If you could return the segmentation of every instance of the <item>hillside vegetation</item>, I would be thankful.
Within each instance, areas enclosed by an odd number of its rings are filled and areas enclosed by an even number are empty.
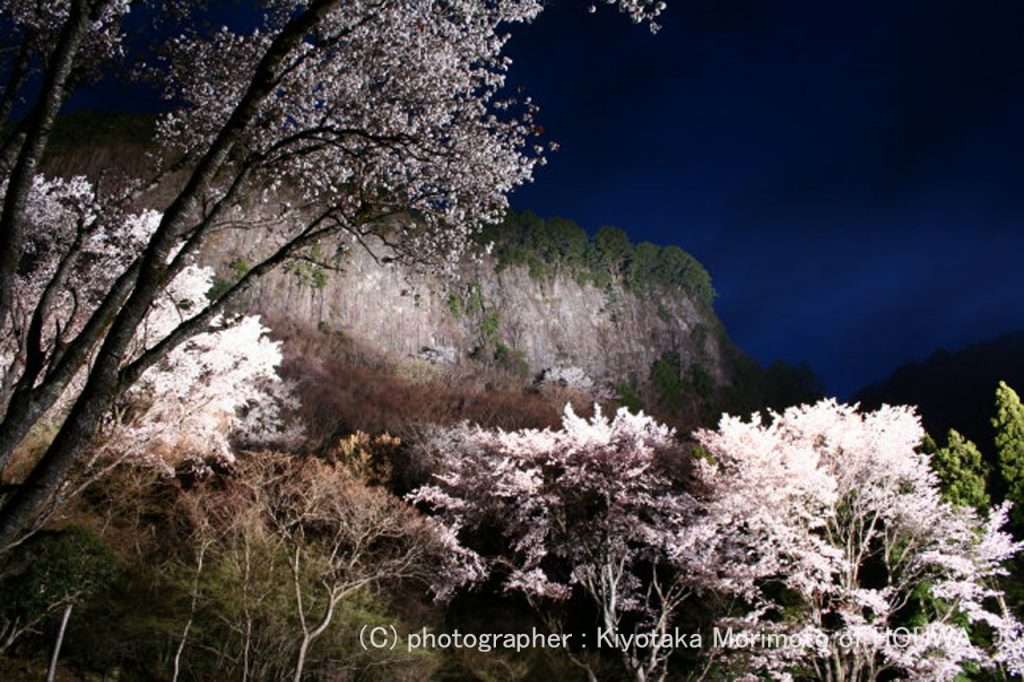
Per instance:
[[[675,245],[661,246],[648,242],[632,243],[627,233],[620,228],[609,226],[601,227],[592,237],[573,221],[558,217],[544,219],[529,211],[508,213],[504,221],[482,231],[476,239],[482,244],[493,244],[498,270],[517,265],[526,266],[531,277],[541,279],[563,276],[602,288],[618,283],[637,295],[658,296],[685,296],[696,301],[707,310],[711,309],[715,294],[709,273],[694,257]]]
[[[321,244],[285,264],[217,322],[216,330],[185,343],[126,394],[68,476],[65,496],[46,513],[44,527],[0,560],[0,678],[39,679],[56,632],[65,631],[58,674],[70,679],[117,679],[542,680],[590,675],[619,680],[624,670],[615,652],[577,657],[575,652],[411,648],[387,654],[363,650],[354,636],[365,626],[392,623],[404,645],[418,630],[469,631],[586,629],[603,609],[583,592],[538,610],[536,583],[504,590],[513,561],[487,555],[509,549],[511,537],[482,521],[465,534],[445,524],[438,501],[411,503],[441,477],[476,438],[557,439],[544,457],[572,453],[580,436],[582,461],[552,464],[593,474],[592,456],[609,494],[621,479],[616,457],[628,455],[649,471],[638,486],[658,490],[668,508],[648,509],[641,493],[637,518],[624,525],[586,493],[565,489],[567,504],[557,513],[593,515],[575,526],[608,530],[573,540],[580,548],[614,539],[640,522],[661,531],[699,509],[670,513],[685,501],[699,447],[686,435],[699,427],[713,427],[723,411],[744,412],[814,400],[821,390],[809,369],[777,365],[765,370],[732,345],[713,309],[714,294],[709,273],[680,247],[632,243],[624,231],[606,226],[591,236],[569,220],[514,213],[476,236],[478,251],[451,280],[379,262],[362,250]],[[56,176],[86,175],[102,186],[109,170],[125,179],[144,166],[151,120],[82,113],[60,121],[45,167]],[[184,311],[200,308],[245,276],[262,245],[248,226],[264,219],[247,196],[228,227],[216,233],[142,325],[148,335],[177,323]],[[50,445],[68,409],[62,402],[20,446],[0,478],[0,494],[19,488]],[[629,550],[630,590],[648,580],[651,566],[684,578],[669,546],[651,542]],[[127,244],[125,225],[114,220],[81,263],[92,281],[108,275],[101,266]],[[686,594],[664,603],[666,616],[697,630],[712,622],[711,606]],[[588,558],[553,548],[544,569],[556,576]],[[645,626],[633,596],[618,600],[622,628]],[[650,670],[688,671],[693,656],[651,657]],[[54,180],[42,202],[87,184]],[[513,470],[498,488],[526,480]]]

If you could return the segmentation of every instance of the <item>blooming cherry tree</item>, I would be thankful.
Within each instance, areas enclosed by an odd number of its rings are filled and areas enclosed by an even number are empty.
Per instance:
[[[116,439],[137,450],[144,446],[154,452],[175,452],[175,460],[185,455],[203,459],[213,456],[229,461],[234,459],[232,440],[236,438],[248,444],[295,445],[302,434],[299,426],[285,422],[286,412],[298,406],[277,373],[282,357],[279,343],[268,339],[269,331],[256,316],[239,316],[217,321],[209,331],[196,335],[170,353],[162,362],[150,368],[119,402],[117,413],[127,418],[112,421]],[[212,286],[213,272],[208,268],[192,267],[184,271],[168,289],[175,302],[153,312],[145,328],[150,333],[161,327],[160,317],[177,314],[175,308],[191,300],[205,305],[205,293]],[[175,463],[161,458],[156,460],[165,467]],[[189,288],[194,299],[186,298]]]
[[[498,432],[463,426],[444,435],[445,453],[436,482],[414,492],[414,499],[433,508],[450,529],[471,546],[476,534],[500,531],[506,549],[480,560],[503,574],[506,589],[522,593],[557,628],[551,607],[577,593],[591,599],[607,632],[640,636],[614,640],[632,677],[642,680],[665,675],[670,651],[662,646],[687,595],[718,596],[734,605],[713,624],[724,634],[721,648],[708,647],[708,664],[737,679],[785,678],[811,670],[821,680],[868,680],[883,675],[949,681],[971,666],[1022,674],[1022,626],[1006,608],[996,581],[1007,572],[1004,565],[1022,546],[1001,529],[1009,511],[1006,505],[981,516],[973,509],[943,502],[937,479],[919,446],[924,434],[912,409],[887,407],[867,414],[829,400],[790,409],[766,424],[756,415],[749,421],[725,416],[717,430],[696,433],[700,446],[691,457],[669,430],[644,416],[621,410],[612,418],[580,419],[567,407],[562,430]]]
[[[37,375],[19,373],[0,426],[0,462],[6,458],[87,366],[87,378],[53,442],[21,488],[0,508],[0,551],[26,526],[57,490],[115,401],[151,368],[192,336],[207,331],[224,310],[261,276],[293,257],[311,257],[325,241],[341,235],[362,245],[384,242],[388,258],[402,258],[444,269],[456,260],[475,226],[501,215],[507,191],[529,180],[543,153],[530,100],[512,101],[503,90],[509,61],[502,53],[508,26],[535,18],[543,7],[537,0],[438,2],[431,0],[266,0],[254,3],[259,26],[252,31],[206,30],[201,10],[192,3],[157,3],[179,11],[182,29],[155,49],[168,60],[148,72],[160,79],[176,108],[160,121],[158,138],[166,143],[161,170],[184,169],[184,178],[142,247],[133,253],[76,335],[66,335],[54,365]],[[0,215],[0,325],[6,321],[27,235],[29,194],[57,112],[76,82],[72,77],[87,62],[85,47],[95,35],[120,35],[116,16],[133,6],[124,0],[68,0],[56,4],[51,24],[59,27],[30,116],[11,140],[8,182]],[[276,196],[287,216],[253,256],[254,266],[234,285],[129,362],[139,326],[211,233],[227,219],[241,197],[261,194]],[[618,0],[617,6],[636,21],[651,21],[664,7],[653,0]],[[36,3],[10,2],[6,6],[19,26],[32,24]],[[140,182],[115,204],[126,207],[155,182]],[[14,31],[16,44],[29,32]]]
[[[593,391],[595,387],[594,380],[581,368],[574,366],[558,366],[547,368],[544,372],[541,379],[543,383],[559,385],[575,390],[585,392],[589,392]]]
[[[696,516],[697,502],[677,484],[672,470],[684,465],[682,451],[673,431],[646,416],[621,409],[610,420],[596,407],[593,419],[580,418],[567,405],[561,430],[501,432],[462,426],[449,448],[436,483],[417,489],[412,498],[433,508],[450,528],[466,537],[489,528],[499,529],[507,544],[506,553],[485,558],[490,565],[503,571],[505,589],[522,593],[553,628],[561,628],[552,608],[578,590],[592,601],[609,640],[617,642],[623,664],[635,680],[646,680],[663,676],[671,649],[658,637],[668,633],[678,607],[699,585],[688,568],[702,562],[700,555],[702,521]],[[573,659],[595,677],[584,657]]]
[[[277,369],[282,359],[279,344],[266,338],[268,330],[253,316],[220,317],[211,321],[208,330],[191,338],[149,369],[119,399],[111,412],[106,435],[121,449],[176,451],[180,455],[232,457],[228,439],[244,429],[244,438],[252,442],[286,434],[280,409],[292,400],[282,391]],[[145,243],[161,218],[152,210],[112,219],[100,212],[92,185],[82,177],[67,179],[36,179],[27,213],[36,229],[26,247],[31,261],[18,276],[13,311],[0,338],[0,361],[4,369],[4,403],[12,399],[12,387],[29,375],[40,375],[58,362],[66,339],[81,331],[82,322],[94,311],[133,251]],[[182,269],[151,308],[133,338],[127,359],[129,363],[166,337],[183,320],[206,307],[213,282],[213,269],[191,264]],[[84,385],[84,372],[79,372],[49,411],[57,422]]]
[[[28,196],[26,218],[33,229],[23,246],[24,255],[10,291],[11,309],[0,330],[0,358],[3,372],[0,384],[0,405],[9,415],[24,407],[27,394],[69,357],[66,351],[74,338],[80,334],[106,294],[113,281],[149,237],[159,220],[159,214],[149,211],[127,215],[118,211],[103,211],[93,185],[82,176],[65,179],[36,176]],[[55,389],[47,410],[60,397],[76,372],[66,372],[67,376]],[[11,453],[5,448],[0,454],[0,467]]]
[[[4,22],[4,48],[0,64],[5,76],[0,102],[0,123],[6,124],[15,104],[20,100],[31,102],[30,113],[8,129],[0,139],[0,175],[6,183],[0,208],[0,325],[10,312],[13,284],[30,226],[27,214],[30,194],[55,120],[66,99],[76,86],[93,76],[102,64],[108,64],[123,55],[124,34],[120,23],[134,3],[129,0],[54,0],[50,2],[35,2],[31,0],[1,0],[0,9]],[[168,6],[179,4],[173,0]]]
[[[717,522],[717,552],[736,559],[719,588],[743,596],[750,608],[746,616],[725,619],[719,624],[748,632],[758,641],[783,636],[787,646],[756,646],[733,652],[733,663],[752,679],[762,673],[780,676],[812,667],[820,679],[860,680],[891,673],[918,679],[953,679],[969,664],[985,667],[1002,665],[1013,674],[1021,674],[1020,625],[1006,610],[993,580],[1006,573],[1003,566],[1022,546],[1001,529],[1009,508],[1002,506],[983,519],[973,510],[944,503],[926,455],[915,450],[925,434],[911,408],[887,407],[867,414],[829,400],[814,405],[791,408],[766,425],[756,416],[749,421],[724,416],[718,430],[696,434],[709,456],[699,464],[698,479],[714,493],[707,500],[708,515]],[[987,648],[972,640],[970,627],[988,629],[996,645]]]

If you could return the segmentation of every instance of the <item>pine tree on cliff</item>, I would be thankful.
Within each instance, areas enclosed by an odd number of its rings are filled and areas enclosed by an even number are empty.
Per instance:
[[[1024,521],[1024,408],[1017,393],[1004,382],[1000,382],[996,392],[996,417],[991,421],[996,430],[995,441],[1000,471],[1007,485],[1007,498],[1015,504],[1015,517],[1018,522]]]

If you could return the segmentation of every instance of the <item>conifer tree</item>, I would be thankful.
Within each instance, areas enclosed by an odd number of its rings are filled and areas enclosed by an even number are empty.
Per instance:
[[[924,450],[930,457],[931,466],[940,478],[942,497],[955,505],[973,508],[983,514],[992,503],[986,488],[986,480],[989,468],[975,444],[952,428],[948,435],[946,446],[941,448],[929,437],[925,437]]]
[[[1024,520],[1024,451],[1024,408],[1017,393],[1002,380],[996,391],[996,417],[991,421],[996,431],[995,441],[1000,472],[1007,485],[1007,498],[1015,504],[1014,515],[1018,522]]]

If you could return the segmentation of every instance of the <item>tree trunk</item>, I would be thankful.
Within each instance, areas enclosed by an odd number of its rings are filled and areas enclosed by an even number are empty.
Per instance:
[[[141,257],[119,276],[85,326],[57,360],[56,367],[47,373],[42,383],[37,386],[27,385],[23,376],[19,378],[0,424],[0,473],[15,450],[34,425],[59,399],[68,385],[89,359],[133,287],[141,265]]]
[[[22,253],[25,226],[24,216],[30,189],[56,117],[67,95],[67,86],[81,45],[90,27],[89,4],[88,0],[72,0],[68,17],[62,28],[53,51],[35,107],[29,116],[25,137],[9,179],[0,216],[0,325],[4,324],[9,313],[12,300],[14,280]]]
[[[203,567],[205,555],[208,545],[207,541],[201,541],[200,548],[198,554],[197,565],[192,588],[189,616],[184,627],[179,644],[176,650],[173,662],[173,667],[172,682],[177,682],[180,672],[180,665],[181,659],[194,618],[198,602],[199,594],[199,583]]]
[[[5,125],[16,101],[27,73],[29,59],[30,43],[33,37],[28,34],[24,39],[13,64],[0,101],[0,125]]]
[[[26,529],[30,529],[44,507],[56,495],[79,456],[89,445],[103,415],[109,410],[122,386],[119,375],[121,363],[138,326],[165,285],[166,262],[181,228],[200,194],[209,187],[263,101],[275,88],[287,57],[341,0],[318,0],[289,22],[265,53],[247,90],[206,154],[196,167],[182,191],[170,205],[145,251],[135,288],[114,321],[98,353],[87,383],[53,442],[18,491],[0,513],[0,553],[19,542]],[[4,279],[5,262],[2,249],[9,246],[4,224],[0,220],[0,290],[10,303],[10,293]],[[0,322],[7,312],[0,299]],[[19,253],[15,250],[11,274],[16,266]],[[27,192],[27,186],[22,201],[22,213]]]
[[[309,646],[311,642],[311,638],[307,635],[304,635],[298,651],[295,673],[293,678],[294,682],[300,682],[302,677],[306,657]]]
[[[29,531],[35,526],[44,507],[53,500],[79,456],[93,440],[94,431],[113,402],[117,363],[105,362],[98,372],[94,372],[78,400],[48,449],[6,505],[0,518],[0,553],[18,544]]]
[[[2,622],[2,627],[0,627],[0,655],[1,657],[20,635],[23,631],[18,617],[15,617],[14,620],[9,621],[5,618]]]
[[[55,678],[56,670],[60,652],[67,624],[69,620],[73,607],[73,603],[68,603],[63,612],[61,622],[46,676],[46,682],[53,682]]]
[[[252,633],[252,617],[250,612],[249,593],[251,574],[251,546],[247,530],[244,539],[244,572],[242,601],[244,606],[243,608],[245,619],[245,634],[243,652],[243,661],[242,682],[247,682],[249,678],[250,664],[250,653]]]

